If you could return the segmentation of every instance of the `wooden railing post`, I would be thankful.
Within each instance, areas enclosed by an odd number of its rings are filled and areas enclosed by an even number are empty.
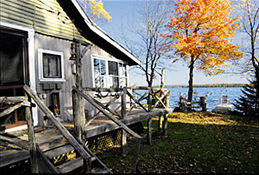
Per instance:
[[[127,90],[125,86],[122,91],[121,102],[121,116],[123,120],[126,116],[127,111],[126,110],[126,100]]]
[[[103,114],[114,122],[121,127],[122,127],[122,129],[126,131],[137,139],[137,144],[135,149],[134,158],[132,166],[132,172],[135,173],[136,173],[136,169],[138,158],[140,146],[141,138],[141,136],[140,136],[129,128],[123,123],[119,120],[114,117],[110,114],[104,109],[100,106],[93,100],[90,98],[88,94],[84,93],[83,93],[74,86],[72,86],[73,90],[74,90],[85,99],[96,108],[103,113]]]
[[[74,93],[72,93],[73,95],[73,102],[74,106],[73,107],[73,111],[75,130],[76,135],[80,140],[81,141],[83,140],[84,134],[81,133],[84,131],[85,120],[84,101],[82,97]],[[81,44],[79,40],[74,39],[75,43],[76,59],[76,73],[75,80],[76,87],[80,90],[82,90],[82,65],[81,58],[82,58],[81,54],[81,50],[80,48]]]
[[[122,91],[121,102],[121,116],[123,120],[126,116],[127,111],[126,110],[126,100],[127,90],[125,86]],[[127,145],[127,132],[123,129],[121,129],[121,153],[122,155],[126,155]]]
[[[149,88],[148,101],[148,112],[151,112],[152,110],[152,92],[151,88]]]
[[[83,135],[82,133],[84,125],[84,122],[82,120],[82,115],[85,116],[82,114],[82,110],[80,110],[80,98],[78,94],[74,91],[72,91],[73,110],[73,116],[74,126],[75,134],[81,142],[82,140],[82,135]]]
[[[30,154],[30,161],[31,169],[31,173],[39,173],[39,168],[37,158],[36,139],[35,141],[35,139],[33,123],[31,112],[31,111],[30,107],[26,107],[25,110],[27,123],[28,131],[29,148]]]

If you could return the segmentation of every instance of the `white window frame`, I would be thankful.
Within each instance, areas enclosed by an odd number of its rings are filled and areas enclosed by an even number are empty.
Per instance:
[[[40,82],[64,82],[66,81],[64,75],[64,67],[63,52],[53,51],[52,50],[38,49],[38,68],[39,78]],[[61,60],[61,66],[60,64],[61,72],[61,78],[46,78],[44,77],[43,66],[43,55],[44,53],[53,55],[57,55],[60,56]]]
[[[127,62],[125,62],[121,60],[114,58],[107,57],[99,55],[93,54],[91,55],[92,69],[92,73],[93,87],[95,87],[95,80],[94,63],[94,59],[98,59],[103,60],[105,61],[106,73],[106,83],[107,87],[105,88],[109,88],[110,86],[109,78],[109,74],[108,61],[112,61],[118,63],[119,66],[119,62],[120,63],[126,66],[125,68],[126,74],[125,79],[126,77],[126,86],[127,84],[128,86],[129,82],[128,65]],[[120,77],[118,72],[118,74],[118,80]],[[119,70],[119,67],[118,68]]]

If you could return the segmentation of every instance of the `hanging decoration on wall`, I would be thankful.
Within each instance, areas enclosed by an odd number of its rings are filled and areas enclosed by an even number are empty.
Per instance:
[[[70,50],[70,55],[71,55],[69,59],[70,60],[76,60],[75,46],[75,44],[73,43],[71,43]]]

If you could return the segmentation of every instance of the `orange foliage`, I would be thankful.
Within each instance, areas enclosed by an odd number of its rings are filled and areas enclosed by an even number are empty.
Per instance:
[[[191,57],[197,68],[204,71],[207,75],[211,75],[223,72],[220,65],[229,66],[226,62],[230,62],[237,63],[242,56],[242,52],[238,52],[238,46],[231,43],[231,39],[235,34],[236,29],[239,27],[240,23],[237,23],[240,17],[232,19],[230,16],[231,9],[229,0],[180,0],[176,2],[171,1],[169,2],[173,5],[171,18],[169,23],[165,25],[168,29],[168,33],[163,34],[159,34],[159,36],[166,37],[171,41],[165,46],[169,51],[174,51],[174,53],[184,59],[187,63],[191,64],[190,59]]]

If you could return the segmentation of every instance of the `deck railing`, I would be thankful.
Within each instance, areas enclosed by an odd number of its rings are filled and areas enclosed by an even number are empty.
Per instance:
[[[170,91],[167,89],[155,89],[147,87],[128,87],[113,89],[115,88],[85,88],[81,91],[73,85],[73,99],[74,121],[76,129],[78,137],[83,136],[82,131],[94,120],[95,120],[99,113],[103,113],[106,116],[127,132],[136,138],[136,145],[133,159],[132,164],[132,173],[136,173],[137,163],[138,157],[141,141],[141,136],[140,136],[129,128],[123,123],[119,120],[120,119],[125,119],[130,113],[134,108],[140,108],[147,112],[151,112],[152,110],[160,105],[163,108],[169,108],[169,99]],[[79,98],[82,97],[86,100],[97,109],[100,111],[94,116],[85,124],[84,110],[84,106],[82,106],[82,99]],[[105,104],[97,100],[99,96],[100,98],[108,96],[109,93],[113,97],[110,101]],[[111,110],[110,106],[114,103],[118,103],[118,99],[120,104],[117,108]],[[89,91],[94,92],[94,96],[89,95]],[[145,90],[144,94],[140,93],[140,90]],[[143,103],[143,100],[147,100],[147,104]],[[131,105],[127,108],[127,104]],[[113,117],[117,116],[119,119]],[[128,95],[129,99],[126,99]],[[122,145],[123,148],[123,142]]]
[[[10,106],[4,110],[0,113],[0,118],[5,116],[13,112],[22,107],[25,107],[25,114],[27,123],[28,131],[28,135],[29,145],[25,145],[21,142],[18,142],[8,138],[2,135],[0,136],[0,140],[8,146],[15,148],[19,147],[22,149],[28,150],[31,152],[30,153],[31,173],[39,173],[39,170],[37,158],[36,147],[34,131],[32,116],[30,106],[31,108],[31,103],[29,102],[27,94],[24,96],[4,97],[0,97],[1,104],[4,103]]]
[[[138,107],[142,109],[147,112],[151,111],[155,108],[169,108],[169,97],[170,93],[169,89],[154,88],[139,86],[138,87],[134,87],[114,88],[93,88],[87,87],[82,90],[86,93],[93,91],[95,95],[95,97],[93,97],[89,95],[89,97],[104,109],[108,110],[110,113],[123,119],[124,118],[128,116],[133,109]],[[106,93],[107,94],[111,93],[111,96],[115,96],[107,103],[102,105],[102,102],[98,101],[96,97],[102,98],[108,96],[106,95],[102,95]],[[110,109],[109,106],[111,106],[114,102],[119,100],[120,99],[121,104],[115,109]],[[128,95],[130,101],[126,99]],[[94,118],[100,113],[98,113],[92,118]],[[131,104],[130,105],[127,109],[127,104]],[[145,104],[144,100],[147,100]],[[145,91],[141,93],[140,91]]]
[[[72,99],[78,102],[73,104],[79,105],[73,108],[77,108],[77,114],[74,116],[77,121],[81,122],[81,126],[75,123],[75,128],[78,127],[80,132],[95,119],[99,115],[95,115],[89,122],[85,124],[85,118],[82,119],[82,111],[84,111],[79,108],[85,107],[82,104],[78,103],[79,96],[85,99],[95,107],[99,110],[98,114],[101,112],[110,119],[127,132],[136,138],[136,143],[134,155],[132,163],[132,173],[136,173],[137,164],[141,141],[141,136],[134,132],[118,119],[111,115],[115,115],[122,119],[126,118],[133,109],[134,108],[141,108],[145,111],[150,112],[155,108],[159,106],[163,108],[169,108],[169,99],[170,91],[167,89],[155,89],[147,87],[127,87],[118,89],[106,88],[84,88],[84,92],[79,90],[73,85],[73,95],[78,93],[78,96]],[[91,156],[90,156],[78,142],[60,122],[56,118],[54,115],[48,108],[26,84],[23,88],[26,92],[26,96],[12,97],[0,97],[0,101],[4,101],[9,104],[14,104],[10,108],[6,109],[0,113],[0,118],[7,115],[21,107],[24,106],[26,107],[26,118],[28,129],[29,146],[25,146],[19,143],[12,143],[30,151],[31,155],[31,161],[32,173],[38,173],[39,169],[37,161],[37,148],[35,140],[34,130],[31,112],[31,104],[28,100],[27,94],[33,99],[38,106],[45,114],[52,123],[59,129],[62,134],[68,141],[79,153],[88,163]],[[103,104],[85,92],[87,91],[93,91],[97,93],[106,92],[115,93],[115,97],[112,98],[107,104]],[[119,108],[115,110],[108,107],[118,99],[121,99],[120,103]],[[0,140],[5,140],[4,136],[1,136]],[[139,89],[140,90],[144,90],[144,93],[140,93]],[[142,103],[146,99],[148,103]],[[131,101],[127,100],[127,95]],[[127,104],[131,105],[127,108]],[[90,168],[86,168],[89,172]],[[9,140],[8,143],[13,142]]]
[[[101,103],[97,102],[95,99],[85,92],[84,93],[76,88],[77,87],[73,86],[73,91],[75,92],[86,100],[101,112],[111,120],[119,126],[125,131],[132,135],[132,136],[136,138],[136,143],[134,155],[132,163],[132,169],[131,171],[132,173],[136,173],[138,158],[140,148],[141,140],[141,136],[140,136],[129,128],[123,123],[119,120],[114,117],[109,113],[105,110],[108,110],[104,108],[106,106],[102,106]],[[79,100],[78,99],[74,97],[73,99],[75,100]],[[78,117],[80,116],[76,116],[74,117]],[[78,103],[73,103],[76,104]],[[86,126],[81,126],[84,127]],[[74,92],[73,94],[75,94]],[[79,118],[78,120],[80,120]]]

